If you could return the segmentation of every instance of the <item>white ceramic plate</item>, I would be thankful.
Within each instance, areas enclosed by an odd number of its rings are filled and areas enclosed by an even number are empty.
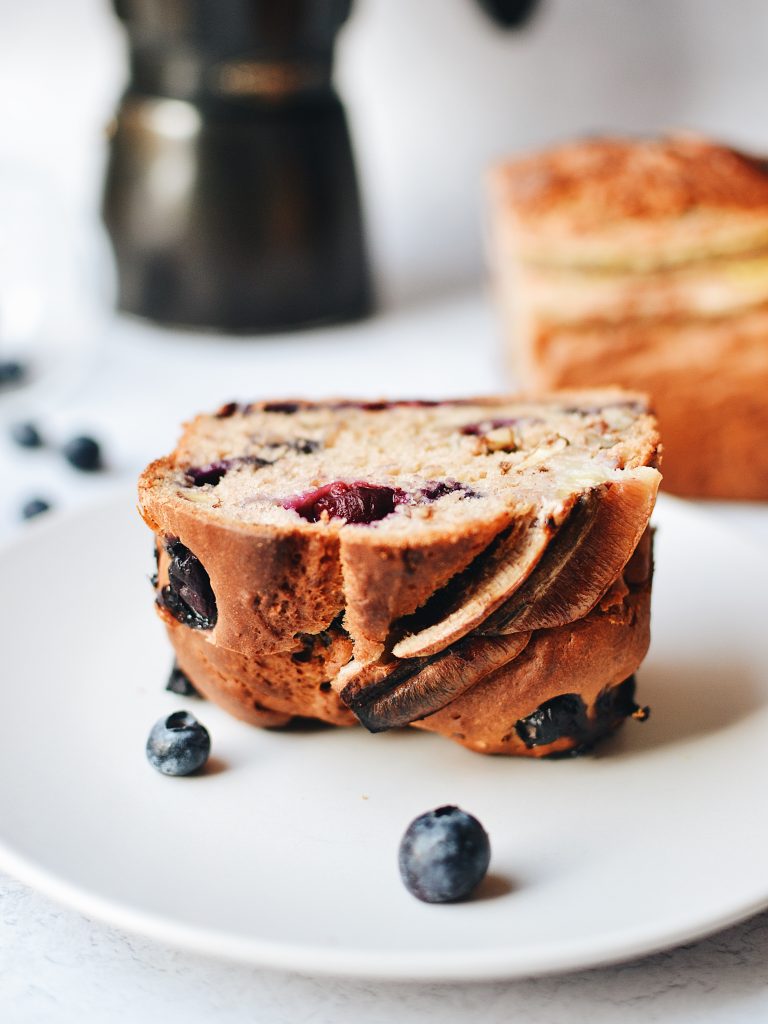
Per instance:
[[[632,721],[596,755],[572,761],[536,762],[477,756],[443,739],[409,731],[375,736],[351,729],[264,733],[232,720],[213,706],[174,697],[163,690],[171,657],[150,603],[150,539],[128,497],[78,517],[31,525],[28,535],[0,556],[0,866],[85,913],[193,950],[304,972],[405,979],[482,979],[588,967],[647,953],[715,930],[768,905],[768,816],[765,812],[768,757],[768,633],[765,557],[681,502],[664,501],[659,509],[653,647],[640,676],[640,699],[654,710],[644,726]],[[412,899],[398,880],[396,853],[401,834],[415,814],[451,802],[476,814],[491,835],[492,872],[475,901],[431,907]],[[175,707],[193,707],[212,733],[215,758],[208,774],[184,779],[163,778],[147,765],[143,747],[152,722]]]

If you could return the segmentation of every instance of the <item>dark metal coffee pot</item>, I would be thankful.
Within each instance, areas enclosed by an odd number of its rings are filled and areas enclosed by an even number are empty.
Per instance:
[[[115,6],[126,26],[130,44],[130,81],[114,121],[104,198],[104,216],[117,259],[120,309],[163,323],[249,332],[269,331],[360,317],[371,309],[371,290],[354,162],[344,110],[332,82],[333,40],[350,12],[351,0],[119,0]]]

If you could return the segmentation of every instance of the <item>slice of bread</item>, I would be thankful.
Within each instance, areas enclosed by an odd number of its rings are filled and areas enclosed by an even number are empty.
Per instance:
[[[433,714],[456,697],[455,667],[465,664],[464,681],[488,676],[521,656],[530,639],[587,617],[622,574],[646,530],[660,479],[658,433],[642,395],[606,389],[599,391],[554,393],[540,398],[499,398],[441,402],[284,402],[225,407],[188,425],[174,454],[149,465],[139,484],[140,510],[158,540],[157,602],[185,671],[201,690],[250,720],[270,725],[269,715],[306,714],[341,723],[350,720],[336,693],[366,722],[356,694],[392,684],[392,676],[414,678],[417,664],[436,659],[427,698],[411,700],[412,721]],[[332,635],[333,642],[297,670],[310,637]],[[366,723],[376,728],[404,724],[402,711],[392,719]]]

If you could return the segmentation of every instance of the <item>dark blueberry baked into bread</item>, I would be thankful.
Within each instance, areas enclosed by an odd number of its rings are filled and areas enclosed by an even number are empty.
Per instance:
[[[359,721],[373,731],[411,724],[443,733],[476,750],[541,756],[585,748],[636,710],[630,680],[648,648],[651,569],[649,522],[660,480],[657,425],[642,395],[609,389],[524,398],[494,398],[441,402],[286,401],[226,406],[187,425],[176,451],[146,468],[139,483],[140,511],[157,538],[156,602],[182,667],[199,691],[255,725],[280,725],[296,714],[343,725]]]

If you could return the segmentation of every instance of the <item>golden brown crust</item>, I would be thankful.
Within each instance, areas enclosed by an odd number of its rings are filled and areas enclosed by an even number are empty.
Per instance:
[[[506,318],[516,374],[529,387],[543,389],[620,384],[649,392],[665,439],[664,486],[673,493],[693,497],[768,500],[768,287],[768,162],[696,136],[676,136],[658,140],[597,139],[570,143],[496,168],[493,172],[495,267],[498,296]]]
[[[293,649],[297,633],[316,634],[327,628],[344,608],[337,535],[329,532],[285,529],[268,525],[251,527],[221,522],[195,506],[177,501],[162,501],[154,482],[169,460],[159,460],[148,468],[139,480],[140,513],[162,544],[165,538],[176,537],[201,561],[209,576],[217,600],[218,620],[210,638],[219,646],[250,655]]]
[[[330,681],[351,655],[351,641],[337,630],[325,638],[307,638],[304,648],[296,652],[248,658],[212,644],[203,633],[173,623],[168,625],[168,635],[176,653],[178,664],[201,694],[237,717],[254,725],[268,727],[285,725],[295,716],[315,718],[334,725],[353,725],[358,720],[331,689]]]
[[[694,135],[673,135],[657,140],[602,138],[575,141],[523,158],[498,165],[492,172],[492,185],[499,199],[513,208],[518,219],[530,221],[556,213],[566,214],[572,226],[584,230],[603,226],[606,221],[629,219],[651,220],[680,217],[699,207],[727,210],[768,212],[768,166],[765,161]]]
[[[598,699],[605,690],[622,682],[636,670],[648,648],[650,615],[649,544],[641,544],[625,585],[617,582],[596,610],[576,624],[538,632],[514,646],[509,662],[471,686],[439,711],[411,725],[439,733],[479,752],[538,757],[548,756],[577,748],[619,725],[621,715],[596,723],[593,733],[570,735],[539,745],[527,745],[514,726],[546,702],[566,693],[580,696],[591,719],[596,717]],[[201,694],[242,720],[261,727],[275,727],[287,724],[293,716],[313,717],[334,725],[355,725],[357,720],[328,684],[351,651],[350,640],[337,633],[330,643],[315,642],[308,657],[296,658],[287,653],[250,659],[214,646],[201,634],[174,623],[167,629],[180,666]]]
[[[375,537],[361,533],[345,535],[342,540],[341,553],[345,595],[347,603],[346,627],[357,640],[367,645],[384,643],[395,621],[414,612],[484,551],[509,523],[509,516],[505,514],[470,530],[456,531],[454,535],[430,542],[393,544],[377,541]]]

